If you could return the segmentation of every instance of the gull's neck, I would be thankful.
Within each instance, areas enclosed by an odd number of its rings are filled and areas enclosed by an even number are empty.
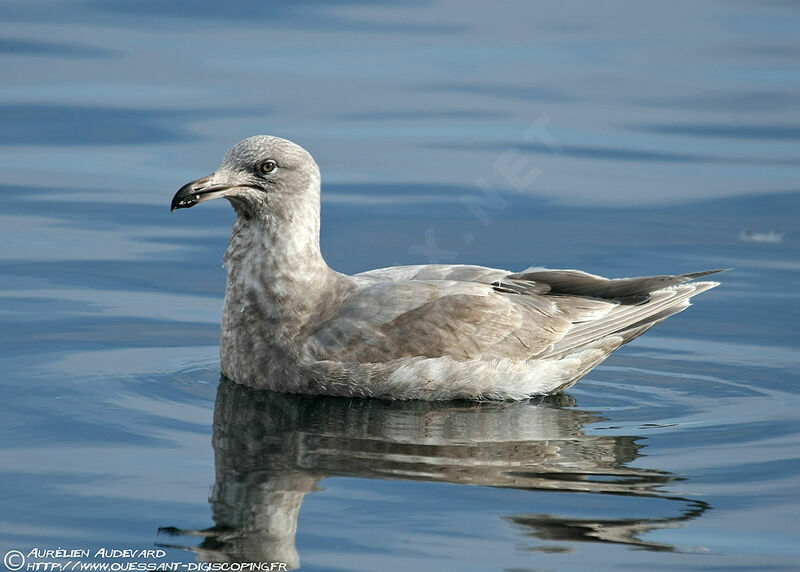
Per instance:
[[[306,340],[311,330],[339,307],[343,299],[353,287],[349,278],[332,270],[324,261],[319,247],[319,203],[310,207],[299,204],[276,215],[263,208],[261,217],[239,212],[224,260],[228,275],[222,325],[222,349],[223,371],[238,381],[244,382],[259,370],[261,374],[272,363],[302,359]]]
[[[298,335],[298,329],[313,312],[318,300],[336,274],[325,262],[319,249],[318,223],[298,220],[275,222],[239,216],[235,224],[224,261],[228,273],[225,313],[233,312],[238,313],[256,311],[267,320],[271,321],[288,336]]]
[[[242,276],[255,277],[268,284],[276,282],[308,282],[311,278],[330,271],[321,254],[319,242],[320,221],[318,209],[294,209],[288,214],[280,213],[274,214],[266,212],[266,202],[261,213],[256,214],[237,208],[238,216],[233,227],[229,245],[223,260],[229,273],[229,285]]]

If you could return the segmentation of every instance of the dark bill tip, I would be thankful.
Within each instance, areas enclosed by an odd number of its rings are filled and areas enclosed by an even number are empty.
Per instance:
[[[186,184],[179,189],[172,199],[171,206],[171,212],[181,208],[189,208],[200,202],[217,198],[224,196],[224,192],[231,187],[224,185],[210,185],[208,184],[212,176],[207,176]]]

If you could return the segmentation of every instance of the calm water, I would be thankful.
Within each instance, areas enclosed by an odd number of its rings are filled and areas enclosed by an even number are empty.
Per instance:
[[[800,8],[790,2],[504,3],[491,8],[478,2],[321,2],[8,0],[0,4],[0,340],[0,435],[0,549],[165,549],[158,562],[282,561],[307,570],[788,569],[800,567],[800,385],[800,255]],[[255,392],[219,380],[218,331],[225,277],[220,265],[234,213],[222,201],[169,215],[169,201],[177,187],[214,169],[228,145],[257,132],[293,138],[316,155],[324,176],[323,250],[330,265],[347,273],[390,264],[456,261],[519,269],[535,264],[620,276],[731,267],[718,288],[606,361],[566,395],[518,404],[407,403],[286,396]]]

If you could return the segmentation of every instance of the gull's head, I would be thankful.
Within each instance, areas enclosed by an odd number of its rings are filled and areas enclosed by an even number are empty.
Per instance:
[[[205,201],[223,197],[230,200],[238,214],[246,216],[277,214],[297,204],[319,201],[319,169],[310,154],[301,147],[287,140],[272,136],[260,135],[243,140],[232,147],[226,154],[219,168],[211,175],[191,182],[181,187],[172,199],[171,209],[188,208]]]

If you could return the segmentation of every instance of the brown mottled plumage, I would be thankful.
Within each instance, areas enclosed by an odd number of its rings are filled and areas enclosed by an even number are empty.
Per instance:
[[[284,139],[258,135],[234,145],[215,174],[183,186],[173,198],[172,210],[223,196],[230,200],[238,215],[225,257],[228,279],[222,326],[221,358],[223,374],[244,385],[286,392],[339,395],[358,395],[400,399],[520,399],[567,389],[619,347],[666,318],[686,308],[693,295],[718,285],[714,282],[688,282],[714,272],[610,280],[575,270],[531,268],[519,273],[476,266],[436,265],[392,267],[346,276],[327,267],[319,248],[320,175],[315,161],[304,149]]]

